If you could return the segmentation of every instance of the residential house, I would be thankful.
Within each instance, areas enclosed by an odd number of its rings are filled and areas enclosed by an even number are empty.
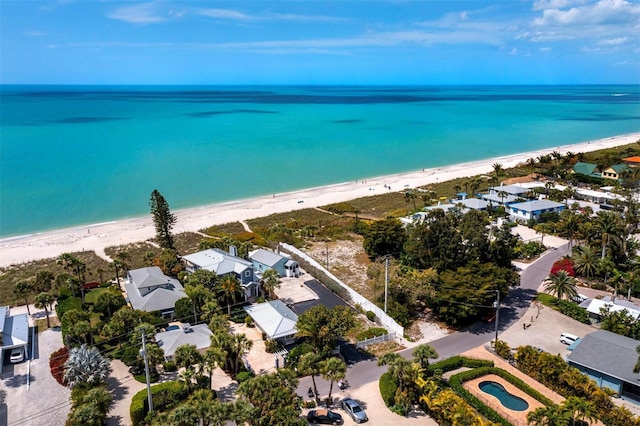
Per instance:
[[[522,199],[521,197],[509,194],[503,195],[498,195],[498,192],[494,192],[487,194],[482,194],[481,197],[484,200],[491,206],[497,205],[506,206],[521,201]]]
[[[0,366],[3,365],[5,355],[8,356],[12,349],[17,348],[24,348],[25,358],[26,360],[29,327],[27,314],[20,314],[13,316],[10,315],[10,309],[8,306],[0,307]]]
[[[133,309],[149,312],[160,312],[163,318],[168,319],[173,318],[175,304],[178,300],[187,296],[181,283],[176,279],[165,275],[159,267],[147,267],[128,271],[125,283],[126,299]]]
[[[467,198],[469,199],[464,199],[457,202],[458,205],[462,205],[464,210],[478,210],[483,211],[487,209],[489,204],[486,200],[475,198]]]
[[[203,269],[215,272],[218,277],[222,277],[226,275],[234,275],[239,281],[244,290],[245,300],[249,300],[259,296],[260,286],[259,280],[255,273],[254,264],[250,261],[231,254],[223,250],[214,248],[187,255],[182,257],[186,264],[186,271],[191,273],[201,269]]]
[[[261,248],[250,253],[249,258],[253,265],[257,275],[262,276],[263,272],[269,269],[272,269],[276,271],[280,277],[299,277],[300,273],[298,262],[286,256]]]
[[[559,213],[567,207],[563,204],[545,199],[535,200],[511,204],[508,208],[508,212],[512,219],[514,220],[518,219],[527,221],[532,220],[539,220],[541,215],[544,213]]]
[[[601,173],[597,165],[589,163],[583,162],[577,162],[570,171],[571,174],[579,174],[592,177],[599,178],[601,177]]]
[[[297,332],[296,325],[298,316],[280,300],[276,300],[249,306],[244,308],[247,313],[253,320],[258,328],[271,340],[277,340],[286,345],[293,343]]]
[[[600,322],[602,319],[602,310],[607,310],[610,312],[617,312],[625,310],[633,319],[640,319],[640,307],[628,301],[622,300],[613,300],[610,296],[606,296],[601,299],[593,299],[585,301],[580,305],[585,308],[589,314],[590,319],[596,322]]]
[[[604,330],[600,330],[589,334],[582,338],[573,350],[567,357],[567,362],[589,376],[599,386],[609,388],[620,396],[640,400],[640,386],[638,381],[639,375],[633,372],[634,366],[638,358],[636,350],[639,341]]]
[[[623,162],[630,167],[640,167],[640,156],[632,156],[634,157],[630,157],[622,159]]]
[[[524,187],[513,185],[500,185],[502,186],[490,187],[490,193],[494,193],[496,194],[500,192],[504,192],[510,195],[518,196],[523,197],[530,190]]]
[[[630,170],[629,166],[626,164],[617,164],[606,168],[602,172],[602,178],[616,180],[620,179],[623,173]]]
[[[159,347],[164,350],[164,357],[166,361],[172,361],[175,354],[176,349],[183,345],[194,345],[199,352],[203,353],[211,346],[211,337],[213,334],[206,324],[191,325],[187,323],[183,323],[174,328],[155,334],[155,339]]]

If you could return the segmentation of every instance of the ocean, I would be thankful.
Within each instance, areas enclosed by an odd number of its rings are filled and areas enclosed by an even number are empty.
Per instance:
[[[312,86],[308,87],[264,86],[16,86],[0,85],[0,237],[22,235],[71,226],[91,224],[148,214],[150,193],[156,188],[167,198],[172,210],[234,200],[512,154],[640,131],[640,87],[635,85],[595,86],[512,86],[414,87]]]

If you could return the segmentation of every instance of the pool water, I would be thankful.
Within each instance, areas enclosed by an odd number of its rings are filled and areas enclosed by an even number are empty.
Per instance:
[[[484,381],[479,384],[479,388],[484,392],[498,398],[498,399],[505,408],[515,411],[523,411],[529,408],[529,404],[523,399],[508,392],[501,384],[491,381]]]

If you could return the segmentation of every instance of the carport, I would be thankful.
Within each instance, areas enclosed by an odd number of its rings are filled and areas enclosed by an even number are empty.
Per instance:
[[[0,365],[4,365],[4,361],[5,353],[9,353],[13,349],[23,347],[26,355],[27,351],[29,326],[28,323],[28,314],[21,314],[13,316],[9,316],[9,306],[5,306],[0,308]]]

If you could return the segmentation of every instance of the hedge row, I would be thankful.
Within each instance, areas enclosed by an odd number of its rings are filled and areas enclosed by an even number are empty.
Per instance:
[[[542,293],[538,293],[537,298],[541,303],[554,309],[569,317],[586,324],[589,324],[589,315],[585,308],[581,308],[576,303],[566,300],[562,300],[548,294]]]
[[[553,401],[546,397],[536,390],[532,388],[523,381],[504,370],[494,367],[482,367],[456,374],[449,379],[449,384],[454,391],[481,414],[490,420],[508,426],[512,424],[481,401],[461,385],[465,382],[489,374],[494,374],[504,379],[529,395],[547,406],[554,405]]]
[[[381,375],[379,381],[379,386],[381,395],[387,407],[391,407],[395,405],[395,396],[398,386],[393,379],[391,375],[388,372]]]
[[[438,370],[444,373],[464,367],[470,368],[487,367],[493,367],[494,365],[493,361],[471,358],[458,355],[429,365],[428,368],[428,372],[432,375]]]
[[[375,337],[382,336],[388,334],[387,330],[381,327],[375,327],[368,329],[361,332],[356,336],[356,341],[360,341],[368,339]]]

